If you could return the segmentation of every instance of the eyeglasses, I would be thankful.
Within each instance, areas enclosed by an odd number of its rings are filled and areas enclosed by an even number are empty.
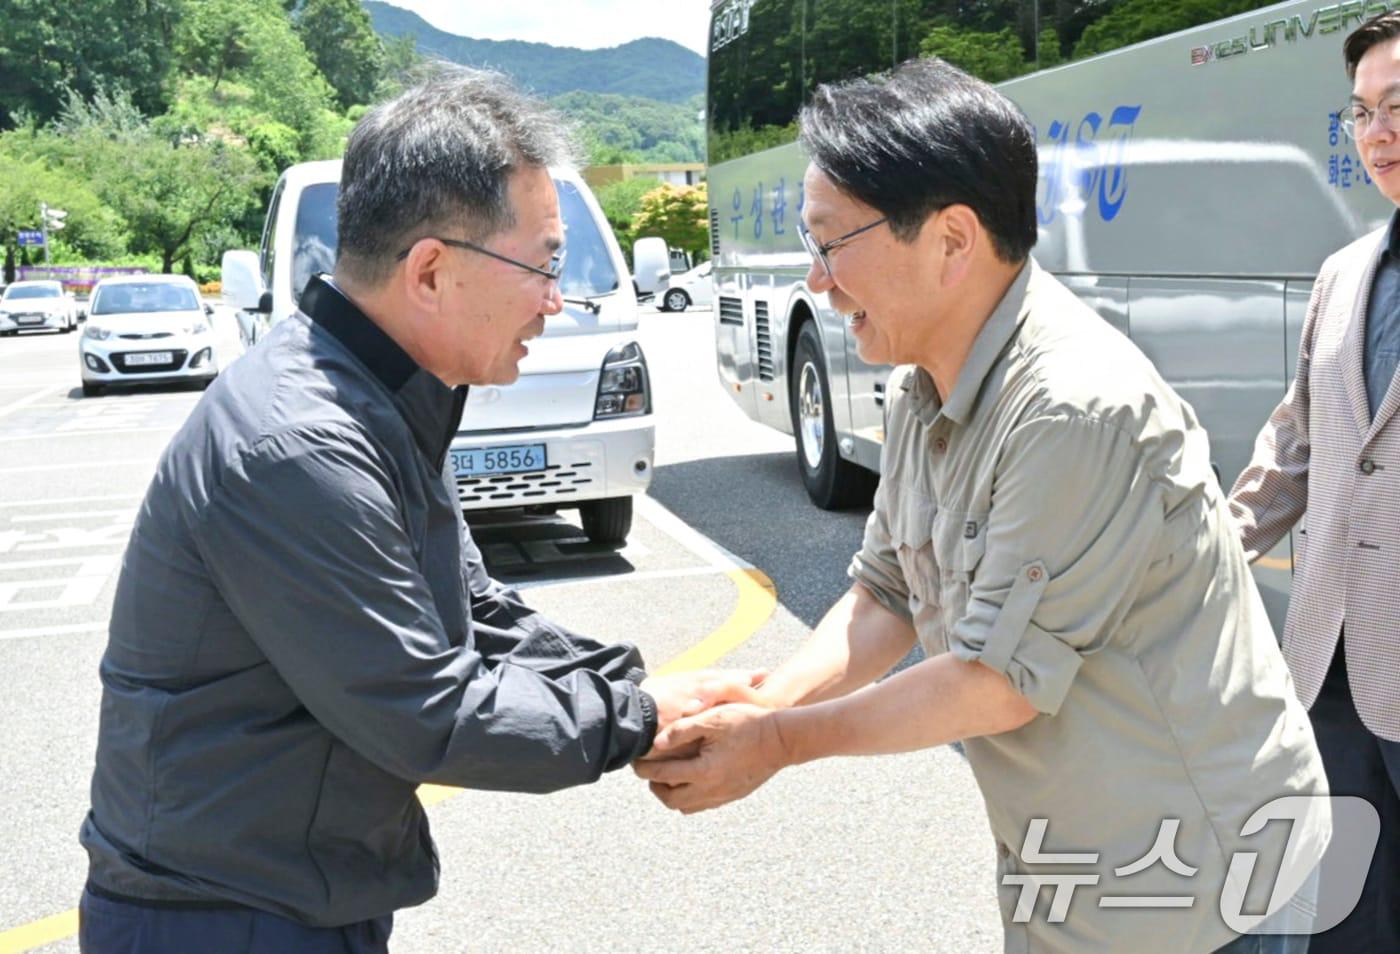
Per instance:
[[[820,262],[829,277],[832,273],[828,255],[833,250],[862,234],[888,222],[888,215],[875,221],[823,243],[818,243],[800,220],[798,224],[798,231],[804,246],[813,259]]]
[[[426,236],[423,238],[432,238],[447,246],[475,251],[479,253],[556,282],[560,279],[564,266],[566,250],[562,248],[552,255],[546,268],[536,267],[490,250],[480,245],[467,241]],[[408,256],[412,248],[411,246],[398,253],[395,261],[402,261]]]
[[[1400,132],[1400,95],[1382,100],[1375,109],[1368,109],[1359,103],[1351,103],[1338,111],[1338,118],[1348,137],[1354,140],[1365,135],[1370,128],[1373,121],[1378,118],[1382,127],[1391,132]]]

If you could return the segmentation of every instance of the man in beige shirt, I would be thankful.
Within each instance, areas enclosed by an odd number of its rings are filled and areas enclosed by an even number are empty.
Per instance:
[[[751,700],[677,723],[658,737],[657,748],[682,758],[637,764],[662,802],[684,812],[704,810],[747,795],[782,767],[828,756],[908,751],[961,740],[985,800],[998,855],[998,886],[1008,951],[1175,950],[1286,950],[1289,938],[1238,937],[1257,922],[1237,914],[1282,907],[1321,855],[1330,828],[1325,783],[1319,756],[1209,465],[1207,439],[1191,411],[1135,347],[1034,263],[1036,155],[1032,132],[1018,109],[994,89],[939,61],[908,63],[885,78],[821,87],[802,115],[802,142],[812,161],[805,180],[804,236],[814,259],[807,283],[848,316],[864,360],[900,364],[891,377],[882,476],[862,548],[851,565],[852,586],[797,655],[775,671]],[[1281,880],[1231,867],[1245,850],[1259,852],[1259,872],[1286,870]],[[878,683],[918,640],[929,658]],[[1255,831],[1270,814],[1293,820]]]

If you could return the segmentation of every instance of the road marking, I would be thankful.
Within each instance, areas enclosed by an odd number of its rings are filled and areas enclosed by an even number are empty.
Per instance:
[[[1270,557],[1265,556],[1255,560],[1254,565],[1270,569],[1283,570],[1293,570],[1293,563],[1291,559],[1287,559]]]
[[[52,464],[32,465],[4,468],[0,468],[0,474],[26,473],[60,469],[69,470],[74,469],[74,465],[70,462]],[[121,466],[143,466],[154,470],[155,463],[147,456],[147,458],[120,460],[104,460],[100,462],[100,467],[104,470]]]
[[[134,520],[137,513],[137,508],[127,508],[116,510],[107,510],[53,513],[54,514],[22,515],[13,516],[9,518],[12,523],[41,522],[51,522],[56,520],[101,517],[120,517]]]
[[[79,927],[77,910],[73,909],[11,930],[0,933],[0,954],[19,954],[72,937],[77,933]]]
[[[0,405],[0,417],[17,410],[32,404],[53,391],[51,384],[50,386],[41,388],[28,396],[9,403],[4,405]]]
[[[142,500],[142,495],[138,493],[109,495],[66,498],[52,498],[36,500],[12,501],[0,501],[0,508],[11,507],[29,507],[63,505],[78,503],[86,503],[125,500]]]
[[[107,623],[88,623],[62,626],[39,627],[20,629],[0,630],[0,641],[39,637],[86,634],[100,632],[106,632],[109,628]]]
[[[36,561],[0,564],[0,569],[7,570],[78,564],[78,571],[66,577],[33,579],[13,581],[0,580],[0,613],[85,606],[91,604],[101,593],[119,560],[115,555],[48,561]],[[57,594],[47,599],[18,600],[21,593],[34,590],[47,591],[56,590]]]
[[[57,431],[44,433],[0,436],[0,443],[8,443],[29,440],[40,440],[61,438],[101,436],[101,437],[158,432],[171,433],[178,429],[184,422],[163,426],[114,429],[106,429],[102,427],[94,427],[84,430]]]

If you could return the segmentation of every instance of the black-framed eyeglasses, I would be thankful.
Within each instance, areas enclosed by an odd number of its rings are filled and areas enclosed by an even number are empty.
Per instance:
[[[828,276],[832,275],[828,256],[830,252],[860,235],[874,229],[888,221],[888,216],[883,216],[875,221],[823,243],[818,243],[800,220],[798,224],[798,231],[805,248],[814,260],[820,261]]]
[[[567,249],[561,248],[551,256],[549,263],[545,268],[536,267],[493,251],[482,246],[465,240],[457,240],[427,236],[423,238],[432,238],[447,246],[474,251],[553,281],[558,281],[562,275]],[[396,255],[396,261],[403,261],[413,249],[411,245]]]
[[[1381,101],[1375,109],[1369,109],[1358,103],[1349,103],[1338,111],[1338,117],[1341,125],[1348,137],[1354,140],[1366,134],[1374,120],[1378,117],[1383,128],[1391,132],[1400,132],[1400,96],[1392,96]]]

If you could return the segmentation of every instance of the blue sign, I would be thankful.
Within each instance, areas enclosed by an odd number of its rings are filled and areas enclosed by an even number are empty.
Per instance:
[[[42,246],[45,244],[42,230],[20,230],[17,234],[19,246]]]

